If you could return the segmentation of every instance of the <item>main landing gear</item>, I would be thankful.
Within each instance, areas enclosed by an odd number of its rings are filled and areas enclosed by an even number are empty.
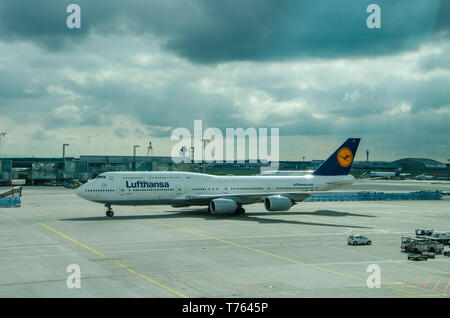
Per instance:
[[[114,215],[114,213],[112,209],[110,204],[105,204],[105,207],[107,207],[106,216],[109,217],[113,217]]]
[[[245,209],[240,206],[236,209],[236,215],[240,215],[245,214]]]

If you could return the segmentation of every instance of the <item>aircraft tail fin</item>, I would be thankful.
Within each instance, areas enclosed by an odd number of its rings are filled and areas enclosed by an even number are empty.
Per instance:
[[[314,171],[313,175],[324,175],[328,176],[337,175],[345,175],[349,174],[358,146],[359,146],[360,138],[349,138],[325,161]]]

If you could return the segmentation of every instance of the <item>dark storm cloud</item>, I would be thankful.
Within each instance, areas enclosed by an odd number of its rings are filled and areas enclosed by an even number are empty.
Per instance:
[[[170,84],[155,90],[150,90],[124,82],[122,77],[100,81],[91,80],[86,87],[71,86],[77,94],[91,98],[90,104],[97,105],[89,112],[95,111],[110,115],[130,115],[136,118],[136,122],[151,126],[166,127],[187,127],[193,124],[193,119],[206,118],[214,125],[225,127],[225,123],[233,121],[235,115],[241,111],[234,105],[232,98],[214,93],[199,92],[194,82],[199,79],[188,72],[184,72],[182,77],[171,79]],[[157,129],[152,132],[159,137],[170,136],[171,130]]]
[[[446,32],[445,36],[450,37],[450,1],[445,0],[441,0],[440,3],[440,7],[438,13],[436,29],[439,31],[443,31]]]
[[[332,58],[350,56],[369,56],[389,54],[417,47],[419,43],[434,31],[438,1],[376,1],[382,7],[382,28],[377,30],[367,29],[366,22],[368,15],[365,8],[374,1],[336,1],[332,0],[318,1],[256,1],[236,1],[210,2],[205,7],[208,17],[214,17],[214,22],[202,29],[189,28],[181,35],[168,42],[167,47],[181,55],[198,62],[211,62],[235,60],[266,60],[302,57],[319,57]]]
[[[202,119],[206,127],[217,127],[223,131],[228,127],[279,127],[282,135],[314,135],[335,134],[347,129],[381,133],[394,128],[400,131],[408,131],[409,118],[400,120],[398,124],[391,124],[389,112],[403,103],[409,105],[411,113],[442,108],[450,104],[446,88],[450,86],[449,75],[431,72],[429,78],[414,78],[426,75],[420,68],[432,55],[437,65],[448,58],[448,43],[432,42],[439,50],[437,54],[417,54],[412,63],[395,64],[398,68],[414,75],[406,78],[390,72],[396,70],[383,66],[383,61],[392,64],[387,58],[379,59],[372,64],[363,60],[347,61],[344,67],[336,66],[332,59],[321,62],[312,59],[310,68],[308,62],[268,63],[243,63],[220,66],[193,66],[187,62],[168,57],[161,61],[152,55],[159,62],[148,66],[137,65],[133,58],[134,54],[151,51],[152,47],[142,47],[132,39],[127,38],[126,47],[117,42],[115,37],[99,40],[90,40],[75,52],[48,54],[33,46],[20,52],[20,63],[4,63],[8,76],[0,78],[4,84],[5,92],[15,92],[8,101],[0,102],[0,107],[4,109],[14,107],[14,111],[8,114],[18,122],[40,122],[47,128],[94,126],[101,127],[111,125],[110,116],[131,116],[137,126],[141,124],[150,127],[148,133],[156,137],[169,137],[172,129],[178,127],[187,127],[192,131],[193,120]],[[264,110],[253,107],[255,113],[262,112],[258,118],[252,118],[252,112],[248,112],[249,98],[260,94],[265,96],[257,102],[265,103],[264,97],[273,100],[273,106]],[[199,85],[202,79],[210,81],[211,90],[205,90]],[[283,103],[294,105],[287,111],[278,108]],[[22,96],[34,93],[34,99],[24,102]],[[379,79],[368,81],[373,70],[383,69],[373,76]],[[289,65],[301,65],[298,72],[290,69]],[[437,125],[441,132],[448,132],[448,127]],[[360,77],[368,73],[361,79],[352,80],[352,76]],[[136,126],[129,126],[130,132],[135,131]],[[350,69],[361,62],[365,65]],[[218,89],[223,86],[227,89],[222,92]],[[64,73],[69,68],[73,73]],[[115,136],[123,136],[123,131]]]
[[[312,139],[370,135],[392,153],[400,148],[403,154],[417,148],[417,142],[436,155],[446,153],[444,136],[450,133],[449,61],[450,43],[447,20],[443,20],[442,10],[448,12],[448,6],[437,1],[367,0],[343,1],[320,0],[276,1],[265,0],[229,1],[169,0],[165,1],[45,0],[33,1],[0,1],[0,101],[1,123],[29,136],[30,150],[37,141],[51,149],[56,138],[68,133],[78,137],[88,153],[94,144],[87,145],[83,139],[99,142],[98,135],[105,135],[104,142],[112,142],[107,151],[120,151],[120,144],[132,139],[150,139],[169,136],[174,128],[185,127],[192,132],[194,119],[203,120],[203,128],[218,127],[224,134],[226,128],[247,127],[279,128],[281,136],[307,136]],[[66,7],[72,1],[82,7],[82,30],[70,30],[65,27]],[[378,2],[382,9],[382,30],[366,29],[366,5]]]
[[[131,31],[140,35],[148,33],[159,37],[168,49],[195,62],[210,63],[237,60],[275,60],[302,57],[320,57],[331,58],[349,56],[368,56],[390,54],[416,47],[436,30],[448,29],[448,15],[441,16],[443,11],[448,11],[447,1],[431,0],[376,0],[382,9],[382,29],[370,30],[366,27],[367,12],[366,8],[373,0],[346,1],[324,0],[319,1],[307,0],[234,0],[222,1],[192,0],[136,1],[102,0],[75,0],[82,8],[82,30],[68,30],[65,25],[66,16],[65,7],[73,1],[50,0],[30,1],[26,0],[2,1],[0,8],[0,35],[5,40],[22,39],[32,41],[49,49],[59,49],[69,44],[74,44],[91,33],[117,33]]]
[[[69,30],[66,26],[66,19],[68,15],[66,12],[66,8],[70,1],[55,1],[49,0],[39,1],[15,0],[13,1],[7,0],[0,3],[0,33],[2,38],[9,41],[20,40],[27,40],[44,46],[50,49],[59,49],[72,39],[77,39],[87,34],[89,28],[84,28],[77,30]]]

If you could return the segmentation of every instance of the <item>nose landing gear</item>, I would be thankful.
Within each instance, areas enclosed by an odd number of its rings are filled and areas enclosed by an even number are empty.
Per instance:
[[[112,209],[110,204],[105,204],[105,207],[107,207],[106,216],[109,217],[113,217],[114,215],[114,213]]]

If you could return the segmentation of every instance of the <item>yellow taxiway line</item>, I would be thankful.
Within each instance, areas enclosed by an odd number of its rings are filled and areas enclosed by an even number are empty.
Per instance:
[[[56,230],[45,224],[40,222],[39,224],[44,227],[53,232],[71,241],[76,244],[85,248],[101,257],[108,260],[122,268],[135,275],[158,286],[163,288],[178,296],[183,298],[187,298],[188,297],[184,295],[146,276],[137,272],[126,266],[116,261],[109,258],[103,254],[76,240]]]
[[[254,248],[233,242],[222,239],[206,234],[193,231],[177,226],[169,224],[156,220],[148,220],[151,222],[155,223],[171,228],[181,231],[185,232],[208,239],[218,241],[230,245],[249,250],[258,253],[273,257],[282,260],[314,269],[325,272],[352,279],[360,281],[366,282],[366,279],[328,269],[315,265],[309,264],[262,250]],[[400,286],[396,287],[389,285],[382,285],[382,287],[388,288],[394,290],[407,294],[401,296],[412,297],[424,297],[437,296],[441,296],[444,294],[419,294],[399,288]]]

